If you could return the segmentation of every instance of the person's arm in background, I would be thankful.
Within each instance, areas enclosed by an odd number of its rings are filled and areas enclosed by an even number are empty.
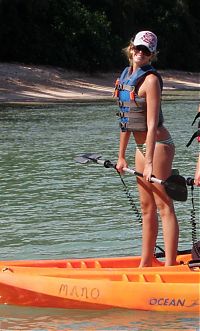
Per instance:
[[[199,156],[197,162],[195,174],[195,179],[194,177],[195,181],[195,185],[197,186],[200,186],[200,154]]]

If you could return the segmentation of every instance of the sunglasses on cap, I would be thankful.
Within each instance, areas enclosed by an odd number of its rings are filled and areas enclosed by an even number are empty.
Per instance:
[[[150,56],[152,54],[149,49],[145,46],[141,45],[135,46],[133,45],[132,47],[135,52],[143,51],[141,52],[146,56]]]

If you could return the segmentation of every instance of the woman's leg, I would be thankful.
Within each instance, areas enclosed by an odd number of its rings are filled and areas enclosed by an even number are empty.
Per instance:
[[[142,227],[142,250],[140,267],[152,266],[152,261],[158,230],[157,209],[152,191],[152,184],[148,182],[141,178],[137,178],[138,189],[140,198],[140,202],[141,206],[143,222]],[[144,157],[141,152],[137,150],[136,153],[135,162],[136,166],[136,170],[143,173],[144,167]]]
[[[162,222],[163,230],[163,235],[165,247],[165,251],[166,255],[165,265],[172,265],[176,264],[177,249],[178,245],[179,229],[177,219],[175,213],[172,199],[166,194],[164,186],[157,184],[152,184],[153,188],[153,192],[156,205],[159,211]],[[174,145],[169,145],[159,144],[157,143],[155,148],[153,169],[155,177],[162,179],[167,179],[171,175],[171,171],[174,154]]]

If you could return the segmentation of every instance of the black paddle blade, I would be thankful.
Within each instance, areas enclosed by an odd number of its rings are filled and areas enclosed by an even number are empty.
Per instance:
[[[100,160],[101,156],[101,155],[94,153],[84,153],[86,154],[82,154],[76,157],[75,160],[77,162],[83,164],[85,164],[92,161],[96,163],[99,158]]]
[[[187,199],[187,189],[186,182],[185,178],[179,175],[171,175],[164,183],[164,184],[166,191],[170,197],[174,200],[179,201],[186,201]]]

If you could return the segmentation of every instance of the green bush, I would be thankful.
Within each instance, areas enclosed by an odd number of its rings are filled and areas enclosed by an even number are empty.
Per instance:
[[[50,0],[15,0],[9,1],[5,0],[1,0],[0,5],[0,41],[3,46],[0,56],[0,61],[18,61],[39,64],[47,64],[66,67],[70,69],[85,70],[85,71],[106,70],[112,67],[112,51],[113,38],[111,35],[110,25],[104,13],[97,12],[91,13],[77,0],[62,0],[58,1]]]
[[[121,52],[122,48],[126,46],[132,35],[140,30],[153,30],[158,36],[159,41],[158,48],[160,52],[156,66],[163,69],[177,69],[195,71],[199,70],[200,54],[199,39],[200,31],[199,16],[200,4],[199,0],[113,0],[4,0],[0,0],[0,42],[1,46],[0,61],[19,62],[60,66],[70,69],[86,71],[104,71],[122,68],[126,61]]]

